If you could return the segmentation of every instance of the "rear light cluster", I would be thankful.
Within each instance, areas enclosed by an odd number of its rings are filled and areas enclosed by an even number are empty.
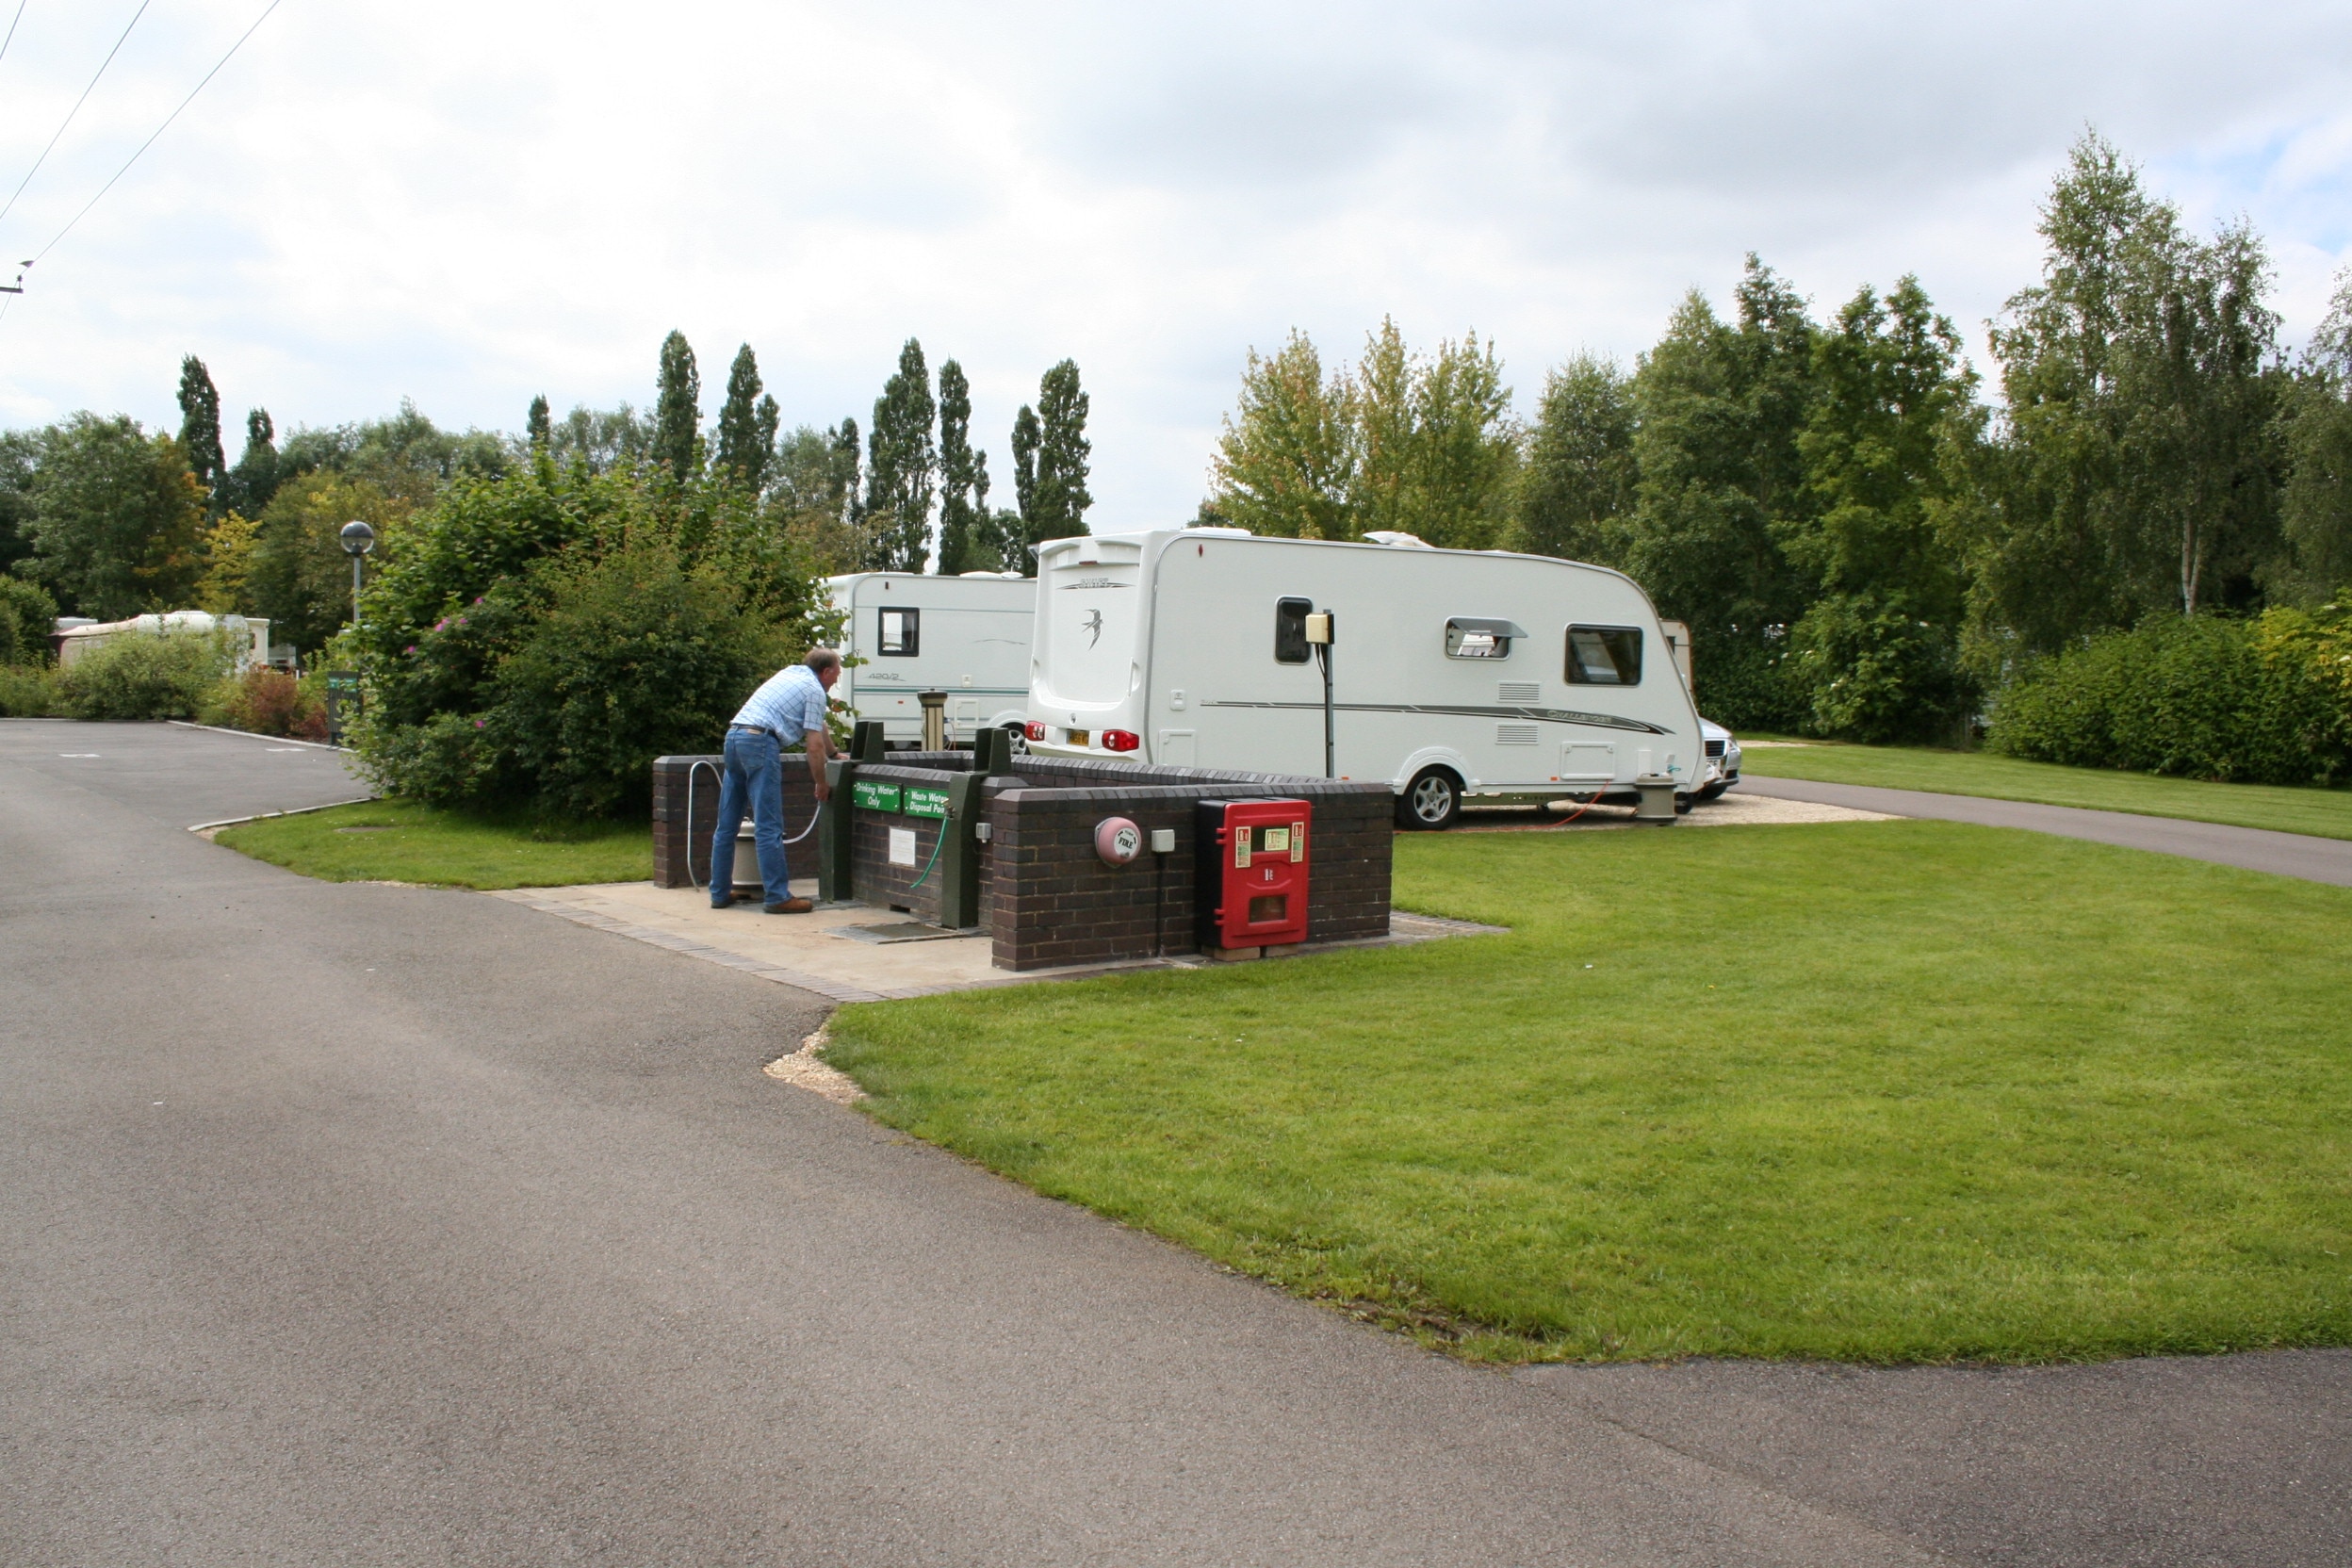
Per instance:
[[[1044,742],[1046,735],[1046,727],[1040,722],[1029,721],[1023,727],[1026,739],[1032,742]]]
[[[1115,752],[1124,753],[1138,750],[1141,739],[1136,733],[1119,729],[1110,729],[1101,732],[1101,743],[1105,749]]]

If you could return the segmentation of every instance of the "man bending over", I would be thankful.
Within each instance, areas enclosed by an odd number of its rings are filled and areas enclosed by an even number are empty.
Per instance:
[[[831,753],[826,719],[827,694],[841,675],[841,657],[834,649],[811,648],[804,663],[785,668],[760,685],[731,722],[724,744],[723,784],[710,859],[710,893],[713,907],[725,907],[736,901],[731,883],[735,840],[747,808],[754,821],[754,838],[767,914],[808,913],[812,902],[792,895],[782,824],[782,749],[805,738],[816,801],[823,803],[829,795],[825,764]]]

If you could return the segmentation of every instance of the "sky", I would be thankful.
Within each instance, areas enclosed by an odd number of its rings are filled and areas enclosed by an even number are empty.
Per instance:
[[[267,7],[268,0],[25,0],[0,64],[0,193],[17,187],[134,16],[120,51],[0,223],[0,257],[42,256],[0,320],[0,428],[39,424],[85,407],[172,429],[180,356],[198,353],[219,384],[234,457],[246,408],[267,405],[282,429],[384,416],[408,398],[442,425],[518,430],[534,393],[557,407],[650,402],[659,342],[675,327],[695,346],[712,416],[736,346],[749,341],[789,425],[868,417],[906,336],[972,377],[975,434],[1009,503],[1008,427],[1049,365],[1074,358],[1090,396],[1098,531],[1189,518],[1246,356],[1300,330],[1341,361],[1388,315],[1416,347],[1473,331],[1498,345],[1521,414],[1532,414],[1546,370],[1581,350],[1633,359],[1692,286],[1722,302],[1754,250],[1825,311],[1911,271],[1982,350],[1984,322],[2039,269],[2036,207],[2072,140],[2095,125],[2199,229],[2246,219],[2268,240],[2287,340],[2310,334],[2352,254],[2352,3],[1841,5],[1815,3],[1071,6],[475,0],[287,0],[61,242],[57,236]]]

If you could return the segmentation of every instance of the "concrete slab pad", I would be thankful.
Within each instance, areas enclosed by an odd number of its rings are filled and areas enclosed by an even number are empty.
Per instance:
[[[1196,969],[1206,961],[1193,954],[1011,973],[993,967],[990,942],[984,932],[950,933],[924,925],[909,939],[905,928],[918,924],[901,912],[861,905],[821,906],[804,915],[766,915],[756,902],[715,910],[700,889],[662,889],[648,882],[504,890],[487,894],[602,930],[847,1003],[906,998],[973,988],[1086,977],[1142,969]],[[1426,916],[1393,913],[1389,936],[1358,942],[1316,944],[1300,949],[1300,957],[1339,948],[1404,944],[1502,929]],[[815,897],[812,879],[792,884],[795,894]]]

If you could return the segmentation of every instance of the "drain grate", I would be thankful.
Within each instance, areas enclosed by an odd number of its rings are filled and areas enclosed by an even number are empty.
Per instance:
[[[888,944],[980,936],[982,931],[946,928],[916,921],[904,921],[867,925],[849,925],[831,928],[828,934],[845,939],[878,944]]]

